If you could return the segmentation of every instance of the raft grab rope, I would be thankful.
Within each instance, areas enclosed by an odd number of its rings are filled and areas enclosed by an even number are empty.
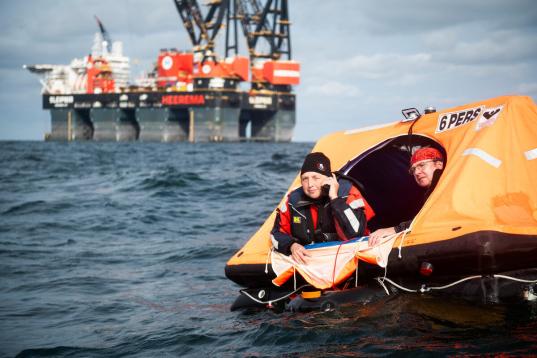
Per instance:
[[[398,249],[398,258],[401,259],[402,259],[402,247],[407,234],[410,230],[410,228],[403,230],[402,235],[402,236]],[[398,234],[400,233],[395,233]]]
[[[442,286],[434,286],[428,287],[424,284],[418,289],[411,289],[398,284],[393,281],[385,276],[376,278],[377,282],[382,286],[388,295],[390,295],[388,290],[384,283],[385,280],[394,286],[404,291],[414,293],[423,293],[428,292],[434,290],[440,290],[448,288],[454,286],[463,282],[478,278],[490,277],[495,278],[501,278],[519,282],[524,283],[531,283],[529,284],[537,283],[537,280],[529,280],[521,279],[505,275],[496,275],[494,274],[490,276],[479,275],[469,276],[446,285]]]
[[[267,304],[270,306],[274,303],[278,302],[287,298],[301,290],[306,287],[311,287],[311,285],[307,284],[303,285],[298,288],[295,288],[295,290],[283,296],[273,300],[266,301],[262,301],[254,297],[247,292],[246,293],[246,289],[243,289],[239,291],[242,295],[243,294],[255,302],[263,305]]]

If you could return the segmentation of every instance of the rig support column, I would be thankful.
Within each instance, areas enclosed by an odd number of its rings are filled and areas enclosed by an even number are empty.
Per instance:
[[[257,141],[291,142],[291,141],[295,124],[295,111],[279,110],[277,111],[264,111],[255,116],[251,122],[251,139]]]
[[[47,140],[57,140],[61,141],[64,140],[68,141],[77,140],[91,140],[93,133],[93,128],[89,118],[89,112],[86,110],[62,109],[50,109],[51,119],[51,131],[49,136],[47,136]]]
[[[92,108],[90,111],[90,117],[93,123],[94,129],[94,140],[109,141],[124,141],[137,140],[139,133],[139,128],[137,123],[134,118],[134,114],[133,110],[124,110],[112,108]]]
[[[137,108],[135,111],[136,119],[140,128],[139,139],[141,141],[157,141],[164,142],[183,141],[187,139],[188,123],[188,111],[184,109],[158,108]]]
[[[188,139],[190,143],[193,143],[194,141],[195,135],[194,116],[194,112],[191,108],[189,111],[189,124]]]
[[[194,107],[190,109],[191,113],[191,123],[189,136],[190,141],[197,142],[237,141],[239,140],[239,122],[240,108],[235,108],[216,106],[214,107]]]

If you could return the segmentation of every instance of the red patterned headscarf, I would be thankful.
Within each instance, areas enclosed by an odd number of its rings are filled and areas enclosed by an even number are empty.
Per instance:
[[[412,155],[410,163],[411,163],[411,166],[416,163],[424,160],[428,160],[430,159],[435,160],[444,161],[443,156],[440,152],[440,151],[434,148],[430,147],[425,147],[418,150]]]

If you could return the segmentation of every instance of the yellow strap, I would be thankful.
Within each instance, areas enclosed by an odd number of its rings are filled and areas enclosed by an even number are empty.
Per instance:
[[[301,294],[302,298],[306,299],[319,298],[321,295],[321,291],[303,291]]]

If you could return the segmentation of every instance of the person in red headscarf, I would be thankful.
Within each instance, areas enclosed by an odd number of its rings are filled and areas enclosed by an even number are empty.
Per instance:
[[[409,173],[412,175],[419,186],[427,189],[424,200],[426,200],[434,188],[439,178],[444,166],[444,159],[442,153],[437,149],[430,147],[424,147],[416,151],[411,157]],[[370,234],[369,239],[369,246],[374,246],[381,241],[382,238],[409,229],[412,219],[401,223],[397,226],[379,229]]]

